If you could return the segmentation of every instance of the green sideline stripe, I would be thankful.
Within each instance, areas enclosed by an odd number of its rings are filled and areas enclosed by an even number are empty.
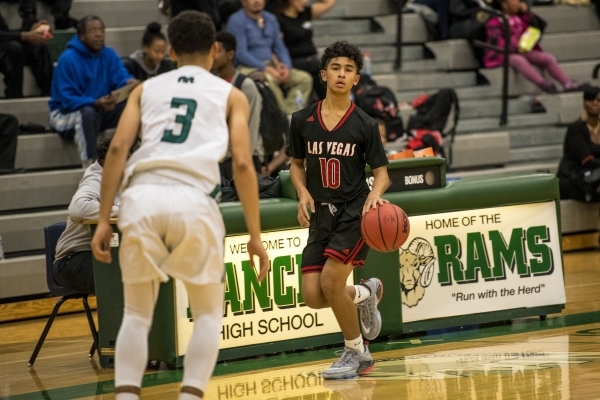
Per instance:
[[[600,322],[600,311],[560,316],[540,321],[527,321],[508,325],[460,331],[460,330],[440,334],[423,336],[416,338],[424,341],[419,344],[408,343],[410,339],[398,339],[401,343],[376,342],[371,344],[370,348],[372,352],[378,352],[426,346],[438,344],[480,339],[530,332],[542,331]],[[335,358],[334,352],[340,348],[329,348],[293,353],[272,355],[265,358],[256,358],[245,360],[219,363],[216,367],[213,376],[220,376],[269,368],[283,367],[301,363],[313,362]],[[84,384],[3,397],[0,400],[32,400],[43,399],[62,400],[100,395],[114,392],[114,380],[108,380],[100,382]],[[156,372],[144,375],[142,386],[149,387],[180,382],[183,374],[182,370]],[[442,341],[430,341],[428,340],[442,339]]]

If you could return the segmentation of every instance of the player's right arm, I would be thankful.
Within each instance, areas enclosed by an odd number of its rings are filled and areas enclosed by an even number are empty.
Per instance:
[[[265,278],[268,272],[269,264],[268,256],[262,244],[259,205],[258,184],[250,149],[250,137],[248,125],[249,113],[249,105],[245,96],[238,88],[233,87],[228,99],[227,112],[227,118],[229,129],[230,146],[232,155],[232,168],[237,193],[242,205],[247,229],[250,235],[250,240],[247,246],[251,264],[254,265],[253,258],[256,254],[260,260],[260,267],[258,277],[259,281]]]

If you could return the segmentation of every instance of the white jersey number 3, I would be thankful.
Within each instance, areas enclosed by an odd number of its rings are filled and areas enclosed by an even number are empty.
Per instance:
[[[165,130],[162,139],[162,141],[173,143],[183,143],[187,138],[190,131],[192,121],[196,112],[197,104],[195,100],[182,98],[173,98],[171,104],[171,108],[179,109],[182,105],[187,107],[187,111],[185,115],[176,115],[175,122],[182,125],[180,135],[175,135],[172,130]]]

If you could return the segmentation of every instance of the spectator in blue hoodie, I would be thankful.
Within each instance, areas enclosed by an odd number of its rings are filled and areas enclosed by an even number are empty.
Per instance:
[[[105,25],[98,16],[86,16],[77,22],[77,35],[68,42],[66,50],[60,56],[54,72],[51,87],[51,97],[49,102],[51,127],[55,129],[63,139],[75,139],[83,166],[90,166],[97,157],[96,146],[99,133],[104,130],[114,128],[117,124],[126,102],[117,103],[111,92],[134,80],[124,66],[118,54],[112,49],[105,46]]]

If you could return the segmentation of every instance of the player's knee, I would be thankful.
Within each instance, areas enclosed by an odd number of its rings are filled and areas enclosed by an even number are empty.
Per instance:
[[[148,327],[150,327],[152,323],[153,315],[153,309],[144,309],[144,310],[129,306],[126,305],[124,311],[124,319],[129,318],[133,321],[139,322]]]
[[[316,309],[324,308],[326,305],[326,300],[323,295],[321,291],[314,288],[311,289],[303,287],[302,290],[302,294],[304,302],[309,308]]]
[[[125,323],[141,326],[149,330],[152,324],[152,316],[149,317],[138,314],[125,311],[123,321],[123,325],[127,324]]]
[[[341,293],[345,291],[345,282],[341,282],[333,276],[326,274],[322,274],[321,279],[321,289],[326,298],[329,298],[333,296],[337,296],[341,294]]]

